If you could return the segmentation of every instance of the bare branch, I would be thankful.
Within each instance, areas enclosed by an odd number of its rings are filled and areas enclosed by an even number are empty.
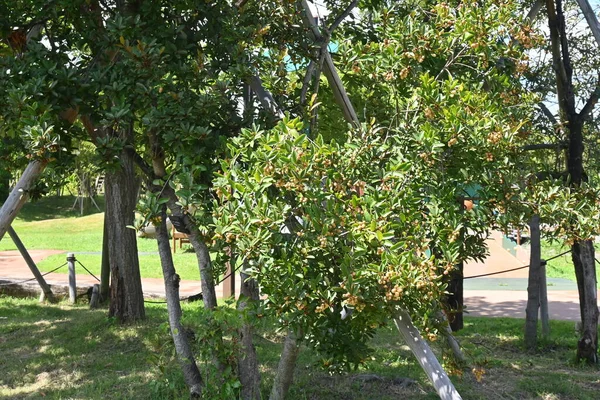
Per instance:
[[[598,85],[592,93],[588,99],[586,103],[579,113],[578,117],[581,121],[587,119],[591,112],[594,108],[600,98],[600,85]],[[600,76],[598,77],[599,81],[600,81]]]
[[[311,60],[307,68],[304,79],[303,80],[303,84],[300,97],[300,103],[303,107],[306,101],[306,96],[310,82],[311,79],[314,73],[315,65],[314,61]]]
[[[352,11],[357,5],[358,4],[358,0],[353,0],[345,10],[337,17],[329,28],[328,30],[328,34],[330,37],[332,33],[340,24]]]
[[[531,22],[536,18],[540,11],[543,4],[543,0],[536,0],[536,1],[528,13],[526,18]]]
[[[555,125],[558,125],[558,122],[555,117],[552,113],[547,107],[544,103],[539,103],[538,105],[543,114]]]

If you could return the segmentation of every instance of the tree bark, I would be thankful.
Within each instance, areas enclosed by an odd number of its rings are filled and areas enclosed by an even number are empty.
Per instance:
[[[594,364],[598,362],[598,319],[597,280],[595,266],[595,252],[593,241],[588,240],[575,242],[572,247],[572,258],[575,269],[579,292],[579,296],[581,316],[581,336],[578,342],[577,357],[578,360],[584,360],[590,364]]]
[[[534,215],[529,223],[530,227],[530,255],[528,285],[528,299],[526,309],[525,334],[525,345],[527,349],[532,350],[536,348],[537,342],[538,310],[540,306],[541,254],[540,228],[539,226],[540,220],[539,215]]]
[[[269,400],[284,400],[292,383],[296,362],[299,352],[299,346],[297,342],[297,336],[293,331],[289,331],[285,339],[281,356]]]
[[[255,302],[259,300],[259,292],[257,283],[254,279],[250,279],[242,269],[241,276],[242,283],[240,290],[240,297],[237,308],[241,312],[244,323],[238,332],[242,346],[242,350],[238,357],[238,374],[241,384],[241,389],[240,398],[244,400],[256,400],[260,399],[260,383],[261,379],[259,369],[258,357],[253,342],[253,326],[244,312],[248,307],[251,302]]]
[[[448,318],[450,326],[453,332],[463,329],[464,325],[463,314],[464,303],[463,284],[463,262],[461,262],[456,265],[454,270],[450,274],[450,278],[447,290],[449,294],[446,297],[446,306],[448,309]]]
[[[45,160],[32,160],[25,169],[19,180],[0,209],[0,239],[1,241],[8,229],[27,200],[29,196],[28,193],[35,183],[38,178],[44,170],[48,162]]]
[[[107,217],[108,215],[107,208],[108,210],[108,202],[105,208],[103,227],[102,257],[101,260],[101,272],[100,276],[101,280],[100,287],[100,302],[107,302],[110,298],[110,271],[109,248],[108,225]]]
[[[202,395],[202,388],[203,384],[201,375],[196,363],[192,349],[185,329],[181,323],[182,312],[180,303],[179,292],[179,286],[180,278],[175,269],[171,252],[169,236],[168,230],[166,224],[166,207],[162,207],[160,224],[156,228],[156,236],[163,274],[165,286],[168,316],[173,340],[178,359],[182,369],[185,382],[189,389],[191,398],[200,398]]]
[[[120,169],[107,174],[105,191],[106,195],[106,207],[109,243],[109,254],[111,278],[109,315],[116,318],[123,323],[144,319],[145,315],[137,246],[137,239],[135,231],[126,227],[134,224],[134,212],[137,201],[137,187],[139,183],[135,175],[134,164],[129,152],[123,151],[120,157]]]
[[[462,399],[427,343],[421,336],[419,332],[413,324],[409,314],[404,310],[400,310],[395,321],[395,323],[401,335],[415,356],[442,400],[457,400]]]

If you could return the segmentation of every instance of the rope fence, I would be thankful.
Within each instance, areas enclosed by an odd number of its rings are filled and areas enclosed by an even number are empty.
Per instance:
[[[531,267],[529,266],[531,265],[527,265],[525,266],[519,267],[511,269],[500,271],[484,274],[465,277],[462,279],[470,279],[484,277],[501,274],[504,273],[523,269]],[[542,260],[543,263],[546,263],[550,261],[563,256],[571,252],[571,250],[568,250],[560,254],[554,256],[546,260]]]
[[[5,286],[10,285],[21,284],[36,280],[36,278],[35,277],[23,281],[17,282],[12,282],[0,284],[0,286]],[[50,271],[46,272],[40,275],[43,277],[51,273],[55,272],[61,268],[62,268],[67,265],[67,262],[65,262],[65,263],[58,267]]]

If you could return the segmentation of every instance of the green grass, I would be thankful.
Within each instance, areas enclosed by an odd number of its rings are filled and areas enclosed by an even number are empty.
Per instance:
[[[31,250],[38,249],[49,249],[75,253],[77,259],[97,276],[100,272],[103,228],[103,213],[97,212],[82,216],[71,209],[74,199],[73,195],[63,197],[46,197],[36,202],[26,204],[12,225],[26,247]],[[140,254],[140,269],[142,277],[153,278],[162,278],[162,272],[155,239],[138,238],[137,244]],[[175,267],[182,279],[197,280],[199,276],[196,257],[193,252],[178,251],[174,256]],[[38,266],[42,272],[47,272],[63,264],[66,259],[66,254],[57,254],[40,262]],[[8,235],[0,243],[0,250],[16,250],[16,247]],[[103,207],[103,199],[99,199],[99,205]]]
[[[549,261],[546,268],[547,276],[553,278],[564,278],[572,281],[576,281],[575,274],[570,252],[564,255]],[[549,259],[564,252],[569,250],[569,247],[559,242],[554,242],[542,241],[542,259]],[[596,263],[596,272],[599,277],[600,275],[600,264]],[[596,254],[598,254],[600,247],[596,244]]]
[[[172,356],[172,348],[166,327],[166,306],[155,304],[147,304],[147,321],[123,328],[107,318],[104,310],[89,311],[85,305],[40,305],[34,300],[0,297],[0,398],[23,399],[103,398],[134,399],[187,399],[181,373]],[[522,350],[522,334],[523,320],[503,318],[467,318],[465,328],[458,335],[472,366],[484,372],[480,383],[469,374],[453,374],[452,379],[464,399],[596,399],[600,385],[597,368],[581,366],[572,362],[577,340],[572,322],[551,321],[551,338],[541,344],[538,352],[528,353]],[[392,328],[382,328],[373,340],[374,352],[365,366],[343,375],[330,375],[317,367],[318,359],[309,349],[303,348],[297,364],[295,380],[290,392],[289,399],[349,399],[356,400],[379,399],[437,399],[435,393],[415,359]],[[263,398],[267,398],[281,349],[282,337],[263,327],[255,343],[261,363]],[[200,304],[183,304],[187,325],[200,332]],[[356,378],[366,372],[389,380],[383,382],[364,382]],[[391,383],[393,378],[411,378],[416,384],[407,388]]]

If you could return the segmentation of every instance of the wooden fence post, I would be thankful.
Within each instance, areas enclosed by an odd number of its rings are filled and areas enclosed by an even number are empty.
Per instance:
[[[77,295],[76,285],[75,264],[76,259],[74,253],[68,253],[67,258],[68,267],[69,281],[69,299],[71,304],[75,304]]]
[[[235,267],[234,267],[236,260],[232,258],[233,251],[230,246],[226,250],[230,258],[228,262],[226,263],[227,269],[225,273],[225,277],[222,282],[223,287],[222,292],[223,298],[225,299],[233,297],[235,298]]]
[[[95,284],[93,285],[92,294],[90,300],[90,309],[93,309],[98,308],[99,304],[100,290],[100,286],[99,284]]]

